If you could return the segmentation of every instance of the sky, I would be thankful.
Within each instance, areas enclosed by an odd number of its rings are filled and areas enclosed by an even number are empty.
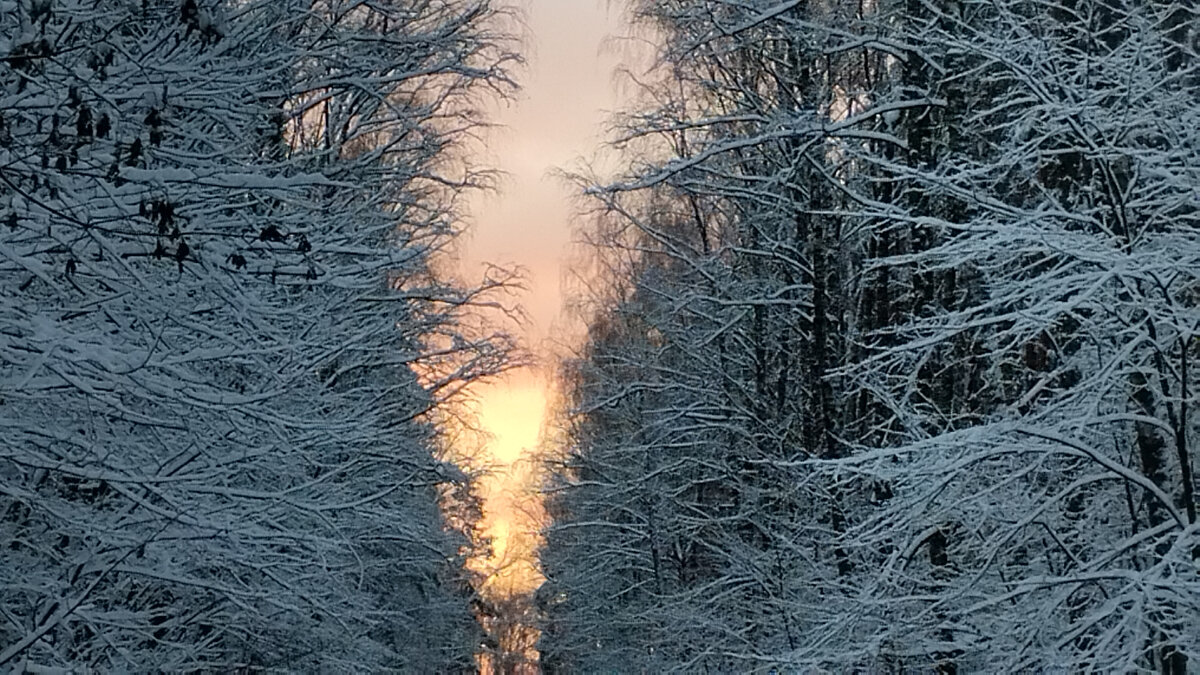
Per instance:
[[[523,89],[515,102],[495,109],[492,116],[502,127],[491,134],[483,160],[507,173],[496,193],[476,198],[472,205],[473,231],[462,253],[466,273],[478,276],[486,262],[523,268],[528,288],[521,301],[529,320],[522,330],[525,344],[549,366],[551,342],[571,339],[557,332],[563,302],[562,283],[574,230],[572,189],[552,174],[555,169],[573,169],[592,157],[604,139],[604,123],[618,104],[613,76],[618,60],[607,40],[620,32],[620,15],[603,0],[525,0],[520,4],[527,18],[527,67],[518,74]],[[531,558],[537,541],[528,534],[538,528],[540,506],[529,497],[529,466],[533,460],[547,407],[547,368],[523,371],[478,391],[480,422],[493,438],[488,451],[496,465],[509,468],[484,484],[486,527],[493,538],[494,564],[506,559],[514,564],[496,581],[518,591],[532,589],[540,580]]]
[[[523,89],[516,103],[494,109],[494,118],[504,127],[493,132],[487,151],[493,156],[483,158],[508,173],[498,192],[475,200],[473,207],[475,226],[465,253],[468,266],[485,262],[518,264],[528,271],[530,288],[524,303],[533,321],[526,336],[536,344],[548,336],[561,307],[560,274],[572,231],[571,189],[549,173],[556,168],[574,168],[580,160],[590,158],[603,140],[607,112],[616,106],[613,72],[617,61],[605,44],[607,38],[620,30],[618,12],[605,9],[605,0],[523,0],[528,23],[528,66],[519,76]]]

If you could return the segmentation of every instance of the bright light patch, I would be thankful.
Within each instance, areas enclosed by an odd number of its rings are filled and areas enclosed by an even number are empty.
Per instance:
[[[492,437],[488,445],[490,457],[497,462],[508,465],[524,458],[529,458],[537,446],[546,408],[546,396],[543,386],[530,378],[524,378],[520,381],[500,383],[487,389],[479,398],[480,423]]]

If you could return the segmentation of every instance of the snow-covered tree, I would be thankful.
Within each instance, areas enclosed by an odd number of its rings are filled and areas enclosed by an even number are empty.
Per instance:
[[[5,545],[0,602],[0,663],[94,669],[470,669],[478,637],[461,568],[462,541],[446,529],[438,507],[439,485],[457,478],[432,456],[437,444],[429,413],[465,383],[505,367],[508,340],[475,330],[470,308],[491,287],[456,287],[435,274],[435,259],[459,232],[457,194],[479,180],[454,159],[458,144],[480,121],[472,106],[477,90],[507,88],[508,42],[487,2],[83,2],[30,0],[0,6],[0,209],[3,213],[0,391],[5,447],[0,454],[0,527]]]
[[[637,664],[652,670],[735,670],[780,664],[779,655],[800,647],[806,618],[798,607],[817,598],[818,576],[833,584],[850,570],[850,560],[825,530],[845,530],[844,499],[836,485],[803,484],[802,459],[842,455],[843,399],[830,375],[846,355],[849,266],[855,236],[842,216],[848,159],[838,143],[884,137],[863,132],[849,116],[863,116],[854,96],[832,85],[835,73],[857,74],[841,60],[829,59],[797,29],[807,19],[842,21],[844,12],[769,3],[636,3],[635,10],[663,39],[662,63],[647,90],[651,107],[622,119],[623,143],[633,155],[630,175],[594,192],[605,212],[590,232],[599,259],[623,261],[595,276],[622,280],[616,290],[597,296],[591,338],[566,375],[574,412],[558,484],[551,485],[560,523],[551,529],[546,553],[548,625],[543,653],[568,669]],[[608,612],[599,598],[637,599],[624,639],[586,644]],[[613,503],[629,503],[619,529],[611,527]],[[622,564],[597,558],[596,547]]]
[[[663,43],[660,66],[648,80],[646,107],[623,118],[629,173],[591,191],[603,209],[588,231],[604,266],[584,350],[564,371],[572,414],[551,495],[556,524],[548,533],[545,653],[560,668],[716,669],[840,667],[994,671],[1075,667],[1185,673],[1198,649],[1196,576],[1194,366],[1198,317],[1196,12],[1185,4],[1067,1],[815,3],[699,0],[629,5]],[[666,551],[701,551],[699,573],[661,582]]]
[[[924,38],[930,61],[972,82],[954,85],[959,95],[984,90],[988,97],[946,103],[965,105],[939,162],[892,169],[899,181],[927,195],[929,204],[895,204],[897,216],[935,234],[934,245],[882,263],[931,275],[954,270],[977,287],[961,303],[907,318],[897,342],[856,370],[887,401],[908,433],[899,447],[870,451],[851,463],[889,486],[895,498],[846,538],[876,553],[870,610],[879,612],[878,643],[956,653],[965,667],[992,670],[1080,666],[1099,670],[1185,672],[1197,653],[1194,464],[1197,423],[1188,412],[1196,403],[1188,368],[1196,353],[1198,255],[1196,122],[1200,104],[1195,84],[1194,10],[1170,3],[1059,3],[1043,8],[1020,2],[964,4]],[[984,416],[965,416],[931,396],[930,363],[961,372],[985,372],[979,387],[953,391],[951,399],[983,395],[990,400]],[[913,568],[914,554],[925,546],[943,560],[942,570]],[[887,619],[897,613],[922,618],[903,627]]]

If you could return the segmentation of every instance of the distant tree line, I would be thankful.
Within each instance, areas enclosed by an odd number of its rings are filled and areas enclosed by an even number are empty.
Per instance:
[[[463,560],[471,544],[471,486],[466,476],[440,461],[436,411],[466,384],[509,368],[512,340],[482,328],[475,308],[507,280],[464,286],[439,273],[440,259],[459,233],[462,195],[489,182],[487,173],[464,161],[463,144],[485,121],[478,111],[479,95],[508,95],[516,55],[501,12],[482,0],[0,0],[0,669],[37,672],[320,671],[470,672],[481,637]],[[445,516],[439,500],[460,511]]]
[[[1052,672],[1068,670],[1183,674],[1200,665],[1200,535],[1193,473],[1200,443],[1200,17],[1194,4],[1175,0],[629,0],[629,15],[659,45],[656,66],[638,79],[643,103],[617,120],[624,173],[607,182],[580,177],[593,207],[583,230],[591,264],[579,300],[588,327],[583,346],[562,366],[563,442],[551,461],[540,646],[546,672]]]

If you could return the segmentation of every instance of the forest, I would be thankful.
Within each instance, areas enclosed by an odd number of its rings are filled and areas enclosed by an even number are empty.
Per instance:
[[[482,635],[464,554],[472,544],[470,477],[442,459],[441,412],[465,385],[508,368],[515,345],[503,332],[490,332],[474,310],[510,281],[501,276],[463,285],[439,271],[440,259],[461,231],[461,194],[490,183],[489,173],[464,161],[465,139],[481,126],[480,95],[509,96],[518,55],[497,10],[485,2],[292,0],[0,0],[0,497],[0,670],[7,672],[458,672],[471,670]]]
[[[543,552],[541,659],[547,672],[1152,672],[1180,675],[1200,669],[1200,540],[1193,473],[1200,436],[1196,376],[1200,347],[1200,20],[1195,3],[1161,0],[630,0],[627,10],[658,50],[654,69],[636,76],[642,101],[614,123],[624,170],[610,180],[577,176],[590,216],[582,229],[592,273],[578,294],[587,337],[561,368],[563,439],[552,458],[546,489],[552,523]]]
[[[570,310],[582,333],[556,363],[556,406],[541,449],[542,585],[530,598],[490,598],[474,560],[487,551],[476,463],[461,460],[472,388],[528,363],[529,352],[503,318],[522,278],[499,267],[473,281],[453,270],[470,195],[497,187],[497,173],[482,159],[491,105],[517,97],[524,55],[519,4],[495,0],[0,0],[0,669],[6,672],[805,673],[1132,672],[1180,675],[1200,669],[1200,534],[1194,476],[1200,428],[1200,8],[1186,0],[613,0],[654,60],[623,75],[636,95],[611,121],[615,173],[565,172],[578,198],[579,259]]]

